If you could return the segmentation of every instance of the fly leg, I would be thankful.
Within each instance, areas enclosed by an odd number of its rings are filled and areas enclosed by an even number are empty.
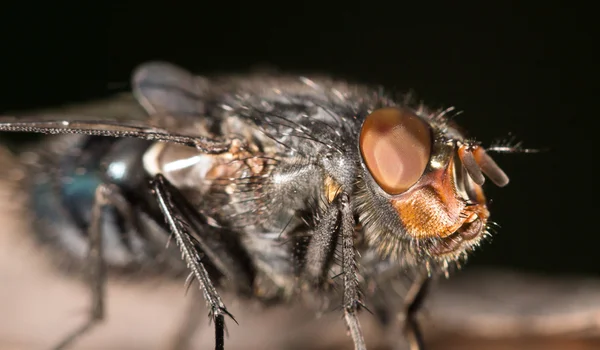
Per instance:
[[[362,305],[359,293],[357,270],[356,253],[354,245],[354,221],[352,211],[351,203],[347,194],[344,193],[340,195],[340,204],[341,220],[340,224],[342,239],[342,268],[344,288],[344,299],[343,299],[345,319],[355,346],[355,350],[367,350],[357,316],[357,312]]]
[[[201,233],[193,229],[194,221],[189,216],[185,203],[182,204],[182,200],[177,192],[163,176],[159,174],[154,177],[151,185],[158,202],[159,207],[182,253],[183,258],[191,271],[187,284],[191,283],[191,279],[196,279],[210,310],[209,315],[215,324],[215,350],[224,350],[224,337],[225,325],[224,316],[226,315],[230,317],[235,321],[233,317],[227,310],[219,294],[213,284],[207,270],[202,262],[202,258],[206,256],[197,247],[198,241],[195,237],[201,238]],[[193,236],[190,231],[194,231],[197,236]]]
[[[328,207],[322,215],[317,225],[314,229],[306,252],[303,275],[302,278],[313,286],[321,287],[325,281],[327,273],[334,257],[335,248],[338,233],[337,230],[340,218],[339,207],[335,201]]]
[[[351,203],[347,194],[341,193],[334,200],[323,216],[316,228],[307,250],[306,268],[304,277],[310,280],[322,280],[330,265],[336,246],[337,237],[341,236],[343,291],[343,301],[344,317],[355,346],[355,350],[367,350],[358,318],[357,313],[362,304],[359,294],[356,255],[354,244],[354,221]]]
[[[422,334],[416,317],[418,312],[421,308],[425,299],[429,289],[430,279],[427,275],[423,273],[414,281],[405,299],[405,320],[404,331],[410,346],[410,350],[424,350],[425,348]]]
[[[91,289],[92,303],[88,320],[62,340],[54,349],[65,349],[71,345],[76,340],[88,332],[96,325],[104,319],[105,315],[106,268],[104,259],[102,230],[103,214],[104,208],[108,206],[114,206],[124,217],[130,219],[125,221],[131,224],[131,214],[129,206],[116,187],[111,185],[101,184],[96,188],[94,203],[92,207],[90,224],[88,228],[89,250],[86,264],[88,271],[85,275],[89,278],[88,282]]]

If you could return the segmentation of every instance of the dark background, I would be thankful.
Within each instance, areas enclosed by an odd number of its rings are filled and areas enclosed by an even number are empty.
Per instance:
[[[204,7],[199,0],[196,6],[168,4],[161,6],[145,3],[82,8],[69,4],[35,5],[27,3],[3,6],[0,28],[0,111],[45,107],[103,97],[127,88],[129,74],[136,65],[148,60],[167,60],[199,73],[242,72],[258,66],[269,66],[292,72],[320,72],[360,82],[381,84],[402,91],[414,90],[418,97],[433,107],[455,106],[464,112],[458,121],[485,144],[512,134],[527,147],[550,149],[540,154],[496,155],[495,159],[511,177],[511,183],[504,190],[487,185],[493,219],[501,226],[494,238],[474,254],[468,266],[487,265],[546,273],[578,273],[599,274],[597,252],[600,241],[598,198],[595,191],[597,152],[593,123],[598,117],[597,95],[591,95],[598,82],[590,76],[595,62],[590,50],[596,45],[590,30],[595,20],[586,17],[586,10],[553,3],[478,8],[442,7],[432,3],[413,9],[413,2],[378,3],[371,1],[341,4],[288,2],[260,5],[250,2],[242,6],[228,2],[213,2]],[[23,135],[4,136],[18,141],[27,140]]]

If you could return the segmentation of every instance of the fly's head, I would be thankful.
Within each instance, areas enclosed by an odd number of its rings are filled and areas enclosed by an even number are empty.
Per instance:
[[[505,186],[509,179],[480,145],[465,139],[463,135],[447,121],[444,113],[429,113],[423,108],[387,107],[375,110],[366,117],[361,128],[359,143],[363,181],[360,181],[359,219],[364,228],[368,244],[383,257],[411,266],[425,266],[430,270],[438,267],[446,272],[450,263],[466,258],[467,253],[479,244],[487,233],[489,213],[483,190],[484,174],[498,186]]]

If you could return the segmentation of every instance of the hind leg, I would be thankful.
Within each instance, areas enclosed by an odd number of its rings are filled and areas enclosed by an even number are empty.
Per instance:
[[[88,315],[88,319],[84,323],[69,334],[58,344],[53,349],[60,350],[65,349],[72,345],[76,340],[86,334],[105,318],[106,265],[104,258],[102,230],[103,214],[103,209],[107,206],[114,206],[126,218],[130,217],[130,208],[115,186],[100,184],[96,189],[94,203],[92,208],[90,224],[88,230],[89,250],[87,258],[86,273],[87,282],[90,288],[91,296],[91,309]],[[131,219],[127,221],[131,224]]]

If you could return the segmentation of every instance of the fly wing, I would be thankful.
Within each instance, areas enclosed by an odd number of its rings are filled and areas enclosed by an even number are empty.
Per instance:
[[[50,134],[80,134],[119,137],[132,137],[155,141],[171,142],[193,147],[205,153],[222,153],[230,148],[231,141],[223,137],[209,135],[207,131],[205,118],[198,118],[204,115],[204,103],[201,96],[208,86],[206,81],[172,65],[154,62],[142,65],[134,73],[132,82],[134,94],[126,94],[110,99],[94,102],[27,113],[15,113],[10,116],[0,116],[0,131],[27,132]]]
[[[211,105],[211,86],[208,79],[198,76],[181,68],[165,62],[148,62],[138,67],[134,72],[132,78],[132,88],[134,96],[149,115],[149,119],[153,125],[157,125],[176,132],[184,132],[190,135],[200,135],[210,137],[211,133],[207,130],[214,129],[214,124],[220,122],[221,111],[209,110],[207,106]]]
[[[46,119],[42,117],[26,120],[12,117],[0,117],[0,131],[19,132],[26,132],[46,134],[80,134],[96,136],[117,137],[132,137],[152,141],[156,141],[174,143],[195,148],[203,153],[212,154],[218,154],[226,152],[230,149],[232,140],[226,139],[219,140],[200,136],[190,136],[170,132],[166,130],[137,123],[131,123],[123,121],[112,121],[78,120],[69,121],[63,117],[58,117],[61,119]]]
[[[188,115],[200,115],[205,113],[205,100],[209,84],[207,80],[171,64],[163,62],[150,62],[141,65],[134,71],[132,79],[132,86],[133,94],[150,115],[159,114],[167,114],[187,116]]]

